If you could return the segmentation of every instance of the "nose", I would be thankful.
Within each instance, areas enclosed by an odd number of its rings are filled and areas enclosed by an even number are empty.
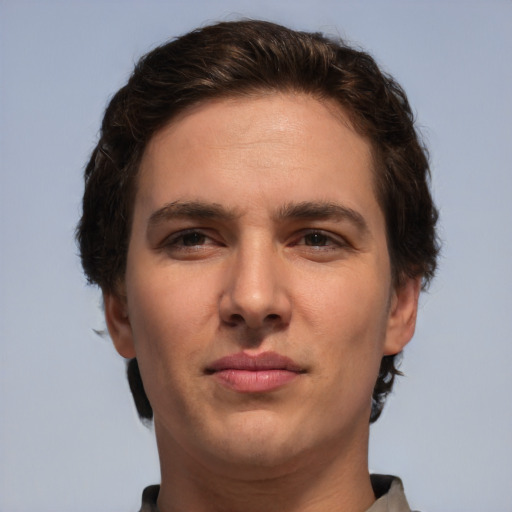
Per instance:
[[[269,243],[266,247],[261,243],[254,243],[249,247],[241,248],[234,257],[228,270],[223,292],[220,301],[220,314],[222,321],[231,326],[242,326],[252,329],[281,328],[289,324],[292,309],[282,262],[279,256]]]

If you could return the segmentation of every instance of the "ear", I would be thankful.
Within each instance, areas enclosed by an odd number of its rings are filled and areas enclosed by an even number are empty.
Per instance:
[[[416,278],[410,278],[403,284],[394,290],[392,294],[387,329],[386,338],[384,346],[384,355],[393,355],[401,352],[406,345],[411,339],[415,330],[419,295],[421,287],[421,277]]]
[[[105,316],[108,330],[111,338],[118,353],[123,357],[129,359],[136,357],[131,326],[128,314],[126,302],[126,298],[120,294],[104,293],[103,296],[105,308]]]

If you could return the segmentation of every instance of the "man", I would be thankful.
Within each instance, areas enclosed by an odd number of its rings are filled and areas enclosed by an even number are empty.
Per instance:
[[[161,465],[161,485],[146,489],[142,511],[359,511],[409,511],[399,479],[368,475],[368,424],[378,418],[397,372],[394,359],[413,336],[419,291],[433,276],[437,251],[435,228],[437,214],[428,189],[428,160],[415,132],[411,112],[404,91],[365,54],[317,34],[299,33],[267,22],[243,21],[205,27],[153,50],[138,63],[128,83],[113,97],[105,113],[100,139],[87,167],[82,219],[78,231],[83,267],[89,280],[102,288],[108,329],[117,351],[129,361],[128,376],[140,417],[154,423]]]

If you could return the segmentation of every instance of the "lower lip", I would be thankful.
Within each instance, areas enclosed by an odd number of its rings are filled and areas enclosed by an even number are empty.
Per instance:
[[[252,393],[272,391],[281,387],[297,378],[300,374],[296,372],[285,370],[240,370],[228,369],[215,372],[213,375],[227,387],[239,392]]]

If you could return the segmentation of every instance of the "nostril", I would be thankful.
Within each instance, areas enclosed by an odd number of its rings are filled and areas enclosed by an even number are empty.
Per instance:
[[[244,319],[242,315],[240,314],[233,314],[230,316],[230,320],[232,324],[236,324],[243,323],[244,321]]]
[[[235,326],[248,323],[243,314],[234,313],[229,316],[228,325]],[[275,323],[281,319],[281,316],[278,314],[269,314],[264,317],[264,323]]]

